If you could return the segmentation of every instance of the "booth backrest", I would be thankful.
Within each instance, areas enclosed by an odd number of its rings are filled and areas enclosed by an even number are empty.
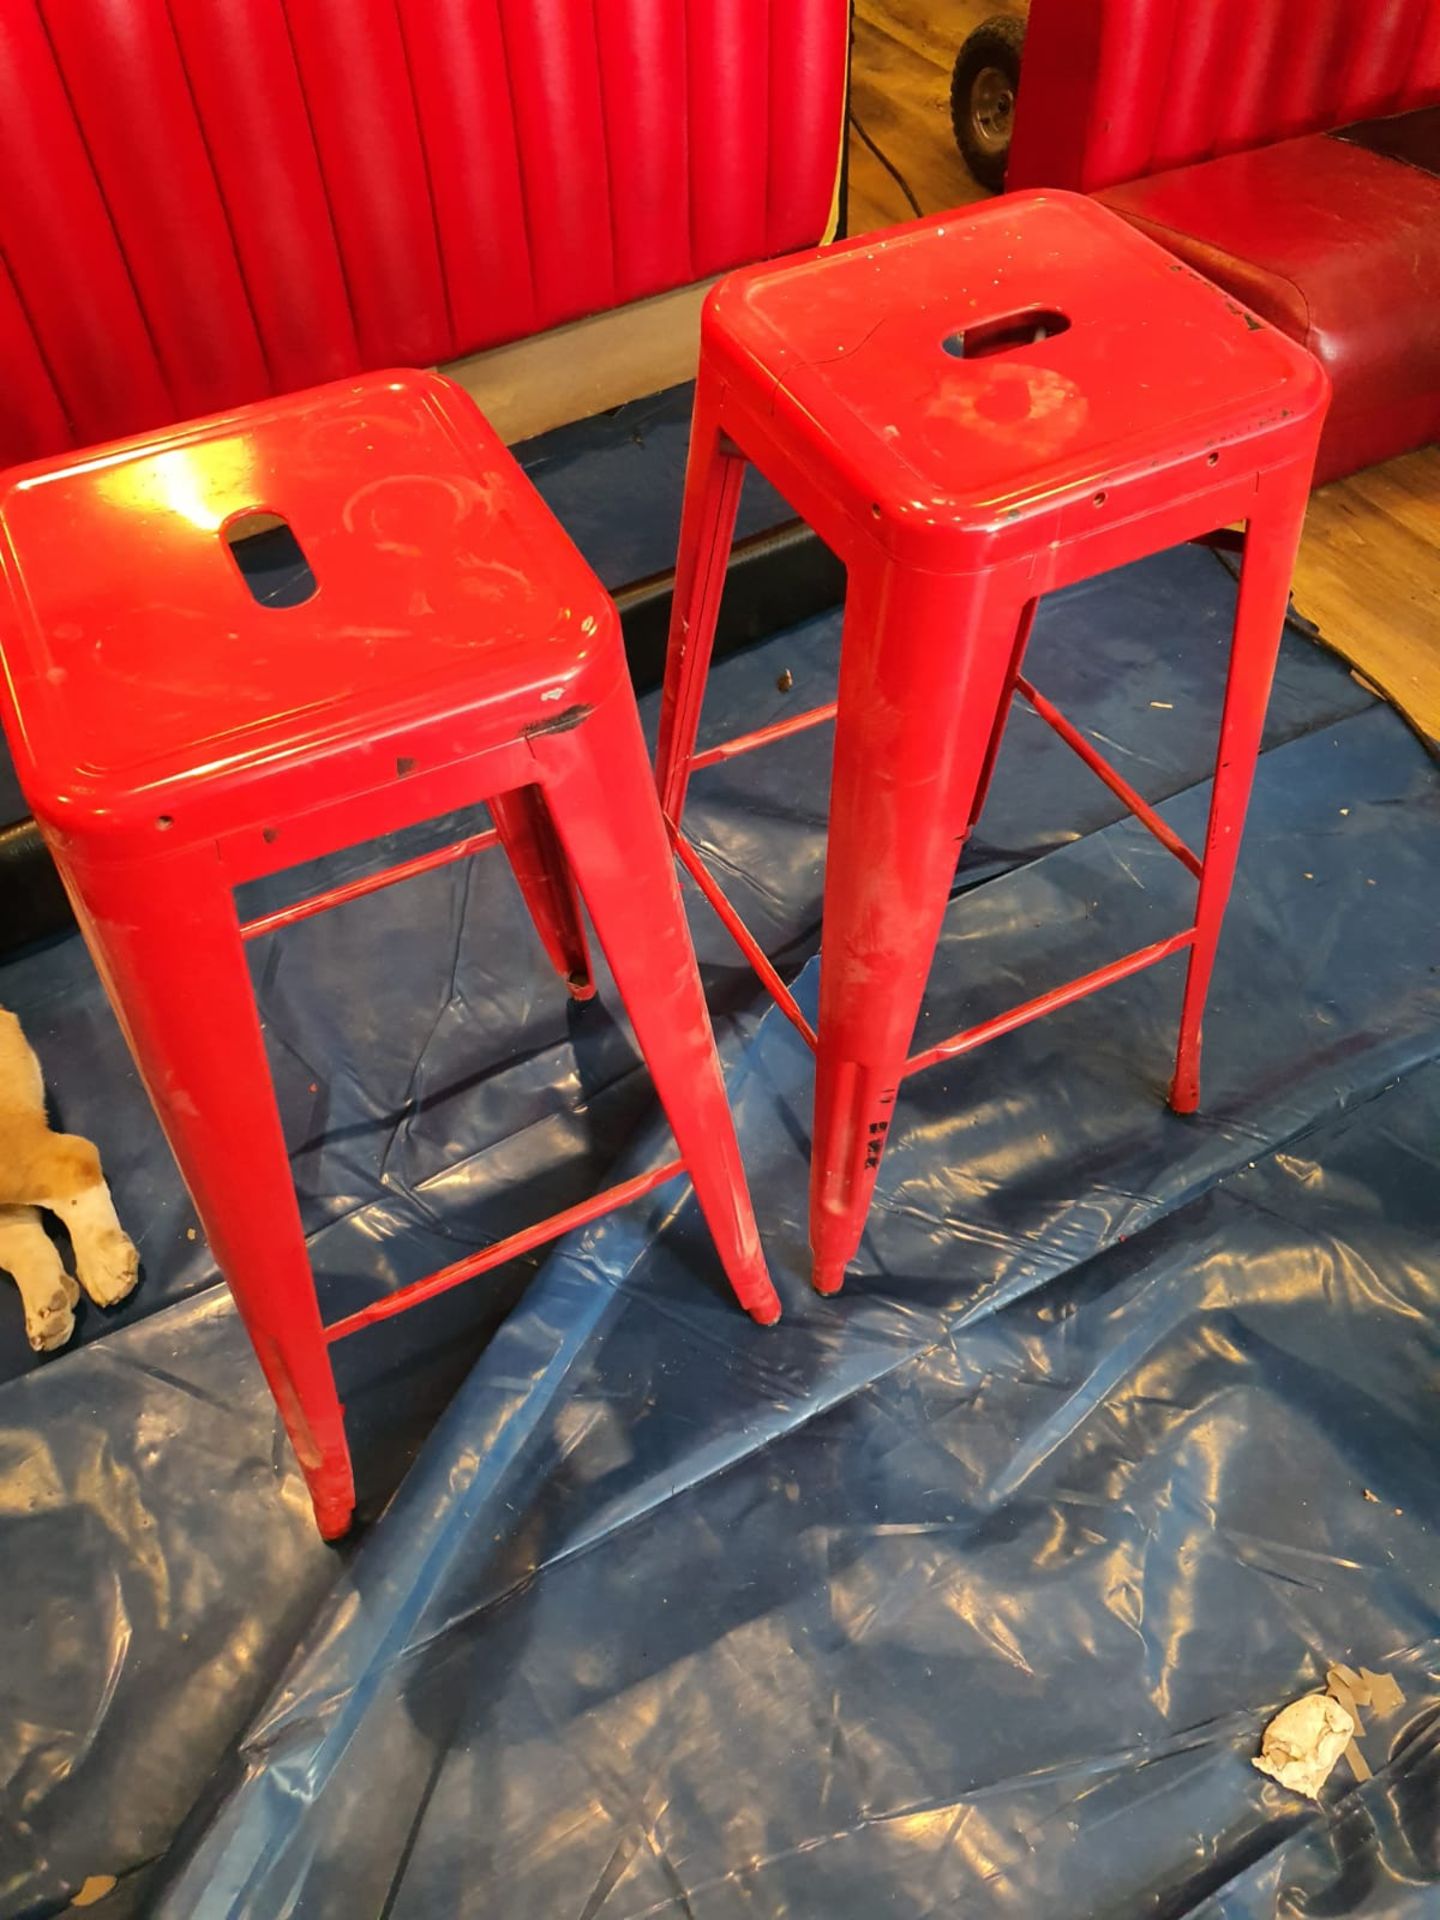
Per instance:
[[[820,239],[829,216],[840,150],[849,28],[849,0],[3,0],[0,36],[0,465],[386,364],[438,362]]]
[[[1031,0],[1007,185],[1013,189],[1048,186],[1090,191],[1195,161],[1440,100],[1440,0]]]

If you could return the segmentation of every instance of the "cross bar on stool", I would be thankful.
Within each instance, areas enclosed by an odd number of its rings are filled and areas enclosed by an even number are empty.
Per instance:
[[[729,760],[834,719],[837,711],[837,703],[829,702],[792,717],[726,740],[691,757],[687,766],[692,773]]]
[[[953,1058],[1163,960],[1193,944],[1194,926],[1136,951],[934,1045],[905,1062],[906,1077],[942,1060]],[[1204,868],[1200,858],[1059,710],[1018,672],[1013,688],[1153,836],[1198,881]],[[672,840],[680,863],[717,915],[784,1016],[814,1052],[817,1034],[763,949],[681,829],[669,821]],[[688,759],[690,773],[729,760],[832,719],[837,707],[830,702],[789,719],[724,741]]]
[[[248,941],[309,919],[336,906],[368,896],[386,888],[470,856],[498,844],[499,835],[494,827],[411,859],[325,890],[240,924],[241,937]]]
[[[1196,929],[1192,926],[1074,979],[971,1028],[966,1029],[907,1059],[903,1070],[906,1077],[942,1061],[958,1057],[990,1041],[1147,968],[1194,944]]]
[[[332,1344],[368,1327],[401,1314],[630,1203],[687,1171],[684,1159],[675,1158],[643,1174],[610,1187],[370,1303],[324,1328],[325,1343]],[[331,909],[479,853],[500,843],[497,829],[489,828],[418,856],[324,890],[240,924],[240,936],[247,941],[286,928]]]
[[[406,1311],[595,1220],[638,1199],[686,1171],[685,1161],[676,1158],[530,1226],[374,1301],[324,1328],[327,1345]]]
[[[698,853],[680,830],[671,825],[671,833],[676,853],[682,865],[716,913],[786,1017],[814,1051],[817,1043],[816,1034],[761,946],[705,866]]]

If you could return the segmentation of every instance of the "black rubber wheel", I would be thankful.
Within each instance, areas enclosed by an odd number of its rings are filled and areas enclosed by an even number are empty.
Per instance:
[[[999,14],[985,21],[968,36],[957,57],[952,75],[951,110],[955,139],[961,154],[978,183],[994,191],[1002,191],[1009,153],[1025,28],[1022,18]]]

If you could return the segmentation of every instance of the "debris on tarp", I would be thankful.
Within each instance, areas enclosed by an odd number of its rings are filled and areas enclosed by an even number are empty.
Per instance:
[[[117,1884],[116,1876],[108,1874],[98,1874],[87,1877],[70,1902],[71,1908],[83,1908],[96,1904],[110,1894]]]
[[[1357,1670],[1338,1663],[1327,1668],[1325,1691],[1309,1693],[1286,1707],[1266,1726],[1260,1753],[1251,1764],[1292,1791],[1316,1799],[1342,1753],[1358,1782],[1369,1779],[1373,1774],[1356,1739],[1366,1732],[1358,1710],[1363,1707],[1383,1718],[1404,1703],[1403,1693],[1393,1678],[1362,1667]]]
[[[1289,1704],[1269,1724],[1263,1733],[1261,1753],[1251,1764],[1290,1790],[1316,1799],[1336,1762],[1352,1741],[1356,1725],[1353,1716],[1327,1693],[1315,1692]]]
[[[1365,1729],[1358,1710],[1361,1706],[1383,1718],[1404,1704],[1404,1696],[1397,1682],[1390,1676],[1374,1672],[1364,1667],[1355,1670],[1338,1663],[1327,1669],[1327,1692],[1350,1716],[1354,1724],[1354,1735],[1363,1737]],[[1371,1778],[1371,1770],[1356,1740],[1353,1736],[1345,1750],[1345,1756],[1358,1782]]]

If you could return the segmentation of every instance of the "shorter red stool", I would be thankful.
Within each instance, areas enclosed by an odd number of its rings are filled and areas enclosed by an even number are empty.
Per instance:
[[[815,1287],[833,1293],[858,1247],[897,1094],[904,1075],[953,1056],[1184,949],[1190,954],[1171,1104],[1185,1112],[1197,1106],[1201,1018],[1255,766],[1328,387],[1316,361],[1104,209],[1083,197],[1017,195],[725,278],[706,301],[658,756],[659,792],[681,859],[817,1056],[810,1218]],[[1194,921],[1173,935],[907,1059],[958,855],[978,816],[1017,689],[1199,881]],[[1205,857],[1199,859],[1020,672],[1039,595],[1196,538],[1244,553]],[[837,702],[696,754],[695,739],[745,461],[754,463],[845,563],[849,576]],[[834,716],[836,730],[821,943],[818,1038],[679,828],[691,772]]]
[[[776,1320],[780,1307],[766,1273],[612,603],[498,439],[461,392],[437,376],[405,372],[318,390],[8,475],[0,499],[0,551],[11,598],[3,638],[4,714],[17,768],[307,1477],[321,1534],[336,1538],[351,1520],[354,1482],[327,1344],[432,1297],[688,1170],[736,1296],[758,1321]],[[322,1324],[244,952],[244,940],[471,852],[500,839],[548,952],[579,998],[593,993],[577,881],[684,1156],[326,1325]],[[488,798],[496,829],[241,925],[231,891],[236,885]],[[259,514],[289,526],[317,584],[304,605],[258,605],[228,543]]]

